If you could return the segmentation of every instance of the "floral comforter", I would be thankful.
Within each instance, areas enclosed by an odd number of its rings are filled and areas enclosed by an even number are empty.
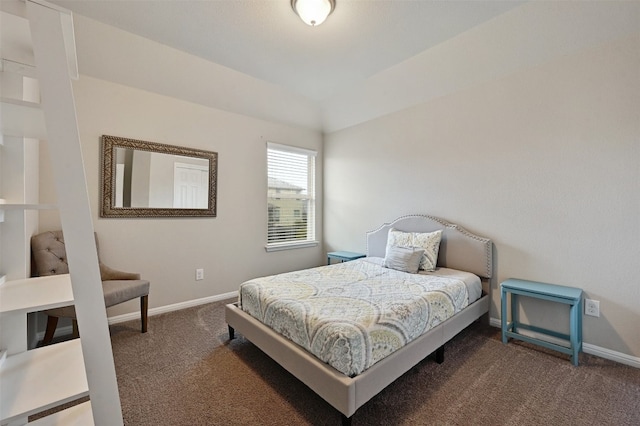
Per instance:
[[[464,280],[447,276],[411,274],[389,269],[365,259],[253,279],[242,284],[239,293],[239,305],[241,309],[308,351],[346,375],[355,376],[460,311],[469,304],[469,293]]]

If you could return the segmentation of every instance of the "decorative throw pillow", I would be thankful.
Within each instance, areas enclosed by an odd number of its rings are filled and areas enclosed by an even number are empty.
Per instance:
[[[424,249],[411,247],[387,246],[384,264],[385,267],[409,273],[418,273],[420,263],[424,253]]]
[[[440,243],[442,234],[442,230],[426,233],[403,232],[391,227],[388,234],[387,246],[419,247],[425,250],[421,260],[419,269],[427,271],[434,271],[436,267]]]

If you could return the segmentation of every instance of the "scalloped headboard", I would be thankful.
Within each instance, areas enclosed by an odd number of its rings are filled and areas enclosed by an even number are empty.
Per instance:
[[[388,232],[391,227],[406,232],[432,232],[438,230],[443,230],[438,257],[438,266],[467,271],[484,278],[492,278],[492,245],[491,240],[471,233],[460,226],[435,217],[423,215],[411,215],[401,217],[390,223],[386,223],[376,230],[370,231],[366,233],[367,245],[367,256],[385,257]]]

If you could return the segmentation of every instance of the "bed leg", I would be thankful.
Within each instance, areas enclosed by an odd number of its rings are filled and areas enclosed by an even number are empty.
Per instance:
[[[343,426],[351,426],[351,421],[352,417],[348,417],[345,415],[341,413],[342,425]]]
[[[444,345],[441,345],[435,352],[435,359],[438,364],[440,364],[444,362]]]
[[[234,328],[229,325],[228,326],[229,340],[233,340],[235,336],[235,332]]]

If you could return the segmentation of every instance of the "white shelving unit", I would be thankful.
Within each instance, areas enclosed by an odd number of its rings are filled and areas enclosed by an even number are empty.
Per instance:
[[[90,400],[28,424],[38,425],[123,425],[121,411],[95,244],[71,81],[78,76],[71,12],[42,0],[0,0],[0,131],[0,334],[0,425],[16,426],[28,423],[29,416],[87,396]],[[30,237],[37,232],[39,210],[53,208],[59,209],[63,229],[70,274],[30,279]],[[27,351],[27,314],[65,305],[74,304],[82,338]],[[39,144],[42,139],[48,143],[58,196],[58,206],[40,204],[38,194]]]
[[[8,356],[4,364],[1,387],[3,394],[10,392],[13,403],[7,406],[2,413],[5,422],[10,422],[22,419],[25,415],[30,415],[85,396],[89,394],[86,375],[76,367],[83,365],[83,353],[79,340],[73,340],[38,349],[24,352],[18,355]],[[55,393],[42,383],[42,378],[57,379]]]
[[[44,125],[43,113],[39,104],[32,102],[8,98],[0,98],[2,115],[1,120],[2,126],[2,130],[5,135],[26,135],[38,139],[46,139],[46,131]],[[2,71],[6,73],[11,71]]]

